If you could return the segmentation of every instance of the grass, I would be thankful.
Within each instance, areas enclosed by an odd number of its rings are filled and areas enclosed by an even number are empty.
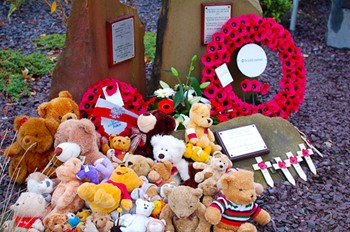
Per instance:
[[[148,32],[145,32],[144,40],[145,50],[145,58],[146,62],[148,62],[153,63],[154,61],[156,49],[156,33],[146,31]]]
[[[61,49],[64,47],[66,38],[66,34],[51,34],[49,35],[43,35],[36,39],[33,39],[33,43],[37,46],[37,49],[44,50],[48,50],[48,51],[57,49]]]

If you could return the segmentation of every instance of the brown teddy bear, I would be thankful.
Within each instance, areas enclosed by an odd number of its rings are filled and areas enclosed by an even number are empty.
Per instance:
[[[65,232],[72,228],[68,222],[68,218],[67,214],[56,214],[58,213],[50,215],[46,217],[45,216],[44,222],[45,228],[45,232]]]
[[[14,231],[18,232],[33,231],[44,231],[43,217],[45,216],[45,210],[47,203],[44,198],[40,194],[25,192],[23,192],[17,200],[15,204],[10,207],[14,212],[13,220],[7,221],[4,224],[1,231],[6,232],[10,232]]]
[[[111,217],[109,214],[101,212],[94,212],[86,219],[89,220],[95,225],[96,229],[100,232],[109,232],[113,226],[114,224],[112,221]]]
[[[219,181],[219,187],[221,190],[223,195],[215,200],[206,210],[205,217],[207,221],[214,225],[214,231],[256,231],[256,227],[252,224],[248,222],[250,218],[262,225],[266,225],[270,220],[270,214],[258,206],[255,202],[257,196],[254,183],[254,173],[246,170],[239,170],[223,175]]]
[[[161,135],[165,135],[169,134],[174,131],[176,125],[175,120],[172,116],[168,115],[163,112],[159,110],[153,110],[144,113],[139,116],[137,120],[138,131],[136,133],[134,129],[134,131],[130,137],[132,140],[130,152],[136,154],[142,155],[149,158],[153,158],[153,150],[152,146],[150,142],[152,136],[159,134]]]
[[[166,231],[170,231],[191,232],[195,231],[198,232],[203,232],[210,231],[210,224],[206,220],[204,216],[205,212],[205,207],[200,201],[202,194],[202,189],[194,189],[188,186],[178,186],[174,188],[164,188],[164,194],[168,200],[168,204],[164,207],[160,215],[160,219],[164,219],[166,222]]]
[[[189,142],[204,149],[208,146],[211,146],[213,152],[221,150],[221,146],[214,144],[215,138],[213,133],[209,127],[213,124],[213,120],[210,117],[210,112],[211,106],[208,104],[198,103],[194,103],[191,107],[189,114],[190,120],[186,128],[185,135],[186,142]]]
[[[213,155],[208,163],[196,162],[193,163],[193,167],[196,169],[202,169],[202,171],[196,173],[194,178],[197,183],[201,183],[202,182],[206,179],[210,177],[212,177],[216,179],[217,180],[233,166],[232,162],[231,161],[228,157],[227,155],[223,154],[219,151],[217,151],[213,153]]]
[[[134,170],[138,176],[147,176],[151,169],[154,164],[154,162],[151,158],[147,158],[141,155],[128,155],[125,161],[125,166],[130,168]]]
[[[14,123],[14,129],[18,132],[16,141],[5,149],[4,153],[4,157],[11,158],[9,166],[9,175],[12,181],[19,183],[23,183],[29,174],[38,171],[52,177],[56,167],[51,166],[46,168],[50,161],[54,155],[54,150],[53,146],[54,140],[54,136],[58,127],[58,123],[52,120],[39,118],[33,118],[23,115],[15,118]]]
[[[220,193],[221,193],[217,185],[217,180],[216,180],[213,178],[209,178],[197,185],[199,189],[202,189],[203,193],[203,197],[201,202],[206,206],[204,207],[209,207],[210,205],[213,201],[215,199],[221,195]]]
[[[105,143],[102,147],[102,151],[111,161],[119,163],[122,163],[126,153],[129,151],[131,142],[130,138],[127,136],[119,136],[115,134],[111,134],[109,137],[109,145]]]
[[[51,205],[48,209],[48,214],[60,213],[64,214],[69,212],[74,213],[83,208],[84,204],[84,200],[83,200],[77,195],[78,188],[83,182],[77,178],[76,175],[81,169],[82,164],[81,160],[76,158],[72,158],[66,161],[66,162],[56,169],[57,176],[60,182],[55,189],[52,195]]]
[[[53,99],[48,102],[44,102],[38,106],[38,113],[40,117],[48,119],[49,118],[54,120],[60,123],[65,120],[69,119],[71,116],[73,119],[75,114],[78,119],[79,117],[79,107],[76,102],[72,99],[72,95],[67,91],[60,91],[58,97]],[[73,114],[74,115],[69,115],[69,113]]]
[[[175,180],[171,178],[172,165],[170,161],[164,161],[166,162],[161,162],[155,163],[152,167],[150,172],[149,172],[147,177],[150,183],[153,183],[160,187],[165,184],[168,183],[172,184],[177,185],[176,181]]]

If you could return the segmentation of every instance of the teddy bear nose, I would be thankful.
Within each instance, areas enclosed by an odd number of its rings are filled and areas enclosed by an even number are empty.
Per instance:
[[[148,112],[143,113],[144,116],[149,116],[151,114]]]
[[[55,155],[58,156],[62,153],[63,150],[61,149],[63,148],[57,147],[54,152]]]
[[[166,156],[165,155],[161,153],[161,154],[158,155],[159,158],[162,159]]]
[[[74,117],[70,116],[66,118],[68,119],[66,120],[69,120],[74,119],[72,118]]]
[[[31,140],[27,138],[23,141],[26,143],[29,143],[30,141]]]
[[[220,168],[223,168],[223,165],[220,165]]]
[[[251,195],[251,198],[254,198],[254,195]]]
[[[207,119],[207,122],[210,123],[211,123],[211,119]]]

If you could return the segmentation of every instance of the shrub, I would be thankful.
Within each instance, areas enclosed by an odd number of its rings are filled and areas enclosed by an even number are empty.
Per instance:
[[[44,35],[37,39],[33,39],[34,44],[36,45],[38,49],[45,50],[62,49],[65,43],[66,38],[66,34],[52,34],[48,35]]]
[[[292,8],[292,0],[261,0],[260,3],[263,10],[263,16],[266,17],[270,17],[274,18],[277,22],[281,22],[281,18],[285,15],[285,13],[291,10]]]
[[[153,63],[155,57],[156,47],[156,33],[152,32],[145,32],[144,40],[145,50],[145,55],[147,62],[151,62]]]

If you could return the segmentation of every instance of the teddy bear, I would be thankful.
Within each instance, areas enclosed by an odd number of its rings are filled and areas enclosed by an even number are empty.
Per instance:
[[[165,232],[165,227],[166,223],[165,220],[161,220],[153,218],[152,217],[150,221],[149,221],[147,225],[146,232]]]
[[[119,163],[122,163],[123,160],[125,155],[129,150],[131,141],[129,137],[127,136],[119,136],[115,134],[111,134],[109,137],[109,145],[105,143],[102,147],[102,151],[111,161]]]
[[[125,160],[125,166],[130,168],[134,170],[137,174],[139,176],[147,176],[150,171],[152,166],[153,166],[154,162],[151,158],[147,158],[141,155],[133,154],[135,155],[129,155]]]
[[[228,157],[228,156],[224,154],[219,151],[215,151],[217,152],[214,152],[212,157],[208,163],[208,164],[201,162],[194,162],[192,166],[196,169],[204,169],[201,171],[196,173],[195,176],[195,180],[198,184],[199,183],[210,177],[212,177],[216,179],[217,180],[233,166],[232,162]]]
[[[186,145],[186,149],[184,155],[183,155],[185,158],[193,160],[193,161],[206,163],[209,161],[211,152],[211,146],[207,146],[203,149],[199,146],[193,145],[192,143],[188,142]]]
[[[137,174],[131,169],[124,166],[118,166],[113,172],[109,180],[103,183],[97,185],[92,183],[83,183],[78,189],[78,195],[89,204],[90,207],[93,212],[97,212],[110,213],[115,210],[121,205],[125,210],[131,209],[132,205],[132,200],[130,194],[135,188],[137,188],[143,184],[143,180],[137,176]]]
[[[197,188],[197,189],[192,188],[188,186],[178,186],[174,188],[165,188],[164,193],[168,199],[168,203],[163,209],[160,215],[160,219],[164,219],[166,222],[166,231],[175,231],[194,232],[192,231],[201,232],[210,232],[210,224],[206,221],[205,217],[205,207],[200,201],[202,194],[202,190]]]
[[[40,232],[44,231],[43,216],[44,218],[45,214],[47,203],[42,195],[30,192],[22,192],[16,202],[10,208],[14,213],[13,219],[5,222],[2,228],[4,232],[18,231],[19,232],[31,231],[36,232],[34,231]]]
[[[87,216],[87,221],[90,220],[95,226],[98,232],[109,232],[113,226],[114,224],[109,214],[102,212],[93,212],[88,218]],[[89,231],[87,232],[91,232],[93,231]]]
[[[71,228],[68,222],[68,218],[67,214],[63,214],[55,213],[56,214],[52,214],[45,217],[44,222],[45,228],[45,232],[65,232],[70,230]]]
[[[36,193],[42,195],[47,202],[51,202],[51,194],[53,191],[55,186],[55,182],[56,182],[56,186],[59,182],[60,181],[54,181],[44,174],[40,172],[34,172],[29,175],[26,180],[27,184],[27,191],[30,192]]]
[[[153,111],[148,111],[140,115],[137,120],[137,124],[138,128],[133,129],[130,137],[132,141],[131,143],[130,152],[136,154],[142,155],[149,158],[153,158],[153,149],[150,141],[151,141],[152,136],[159,134],[162,135],[167,135],[173,132],[175,128],[176,124],[175,120],[172,116],[168,115],[163,112],[159,110],[151,110]]]
[[[17,137],[16,141],[6,148],[3,154],[6,157],[11,159],[8,169],[11,180],[17,183],[23,183],[29,174],[36,171],[43,172],[46,176],[54,177],[54,172],[56,167],[49,164],[54,155],[54,150],[53,146],[54,140],[54,136],[58,127],[58,123],[53,120],[38,118],[31,118],[25,115],[15,117],[14,124],[14,128],[17,132]]]
[[[48,119],[49,118],[54,120],[58,122],[59,123],[70,118],[79,118],[80,114],[79,111],[79,107],[75,101],[74,101],[70,92],[65,90],[59,92],[58,97],[54,98],[48,102],[44,102],[39,105],[38,108],[38,113],[40,117]]]
[[[55,189],[52,195],[51,205],[48,209],[48,214],[60,213],[62,214],[70,212],[76,212],[84,207],[84,200],[80,198],[77,192],[78,188],[83,182],[77,178],[76,175],[81,169],[82,164],[81,160],[75,158],[71,158],[59,167],[56,169],[57,177],[60,181],[60,182]]]
[[[143,183],[139,187],[134,189],[130,194],[131,198],[135,201],[138,199],[149,200],[147,201],[152,201],[152,202],[160,199],[161,197],[159,196],[158,187],[154,184],[149,182],[149,180],[144,176],[140,176],[140,177],[143,181]],[[130,214],[131,213],[135,212],[136,208],[136,206],[134,207],[133,205],[133,209],[130,210]]]
[[[99,231],[96,227],[94,223],[92,222],[90,218],[89,217],[86,221],[86,223],[80,227],[80,231],[79,229],[78,227],[78,232],[99,232]]]
[[[80,158],[81,151],[81,147],[77,144],[72,142],[62,142],[55,147],[55,152],[54,150],[55,158],[58,159],[61,163],[65,162],[70,158]]]
[[[125,214],[120,217],[120,230],[123,232],[145,232],[147,228],[148,223],[151,219],[150,216],[154,208],[154,204],[145,200],[140,199],[136,199],[136,213],[134,214]]]
[[[261,208],[259,206],[255,201],[257,197],[254,182],[254,173],[251,171],[238,169],[239,170],[225,174],[219,179],[219,187],[223,195],[212,202],[212,204],[205,210],[205,217],[207,221],[214,225],[214,231],[256,231],[256,227],[252,223],[248,222],[251,219],[262,225],[266,225],[270,220],[270,214]]]
[[[190,119],[185,131],[185,141],[201,147],[205,148],[210,145],[212,152],[219,151],[221,150],[221,146],[214,144],[215,138],[213,133],[209,127],[213,124],[213,120],[210,117],[210,113],[211,107],[209,104],[199,103],[194,103],[190,109],[189,115]]]
[[[183,140],[178,139],[171,135],[156,135],[151,138],[151,143],[153,147],[153,153],[154,159],[158,162],[162,162],[169,161],[173,164],[172,177],[179,185],[182,180],[186,180],[190,178],[188,168],[188,163],[183,157],[186,148]]]
[[[217,180],[216,180],[213,178],[209,178],[198,184],[198,188],[202,190],[203,192],[203,196],[201,201],[205,207],[209,207],[213,200],[222,195],[217,185]]]
[[[166,183],[169,183],[177,185],[176,181],[171,177],[172,165],[170,161],[163,161],[165,162],[160,162],[156,163],[152,166],[151,170],[148,174],[147,177],[150,183],[153,183],[160,187]]]

